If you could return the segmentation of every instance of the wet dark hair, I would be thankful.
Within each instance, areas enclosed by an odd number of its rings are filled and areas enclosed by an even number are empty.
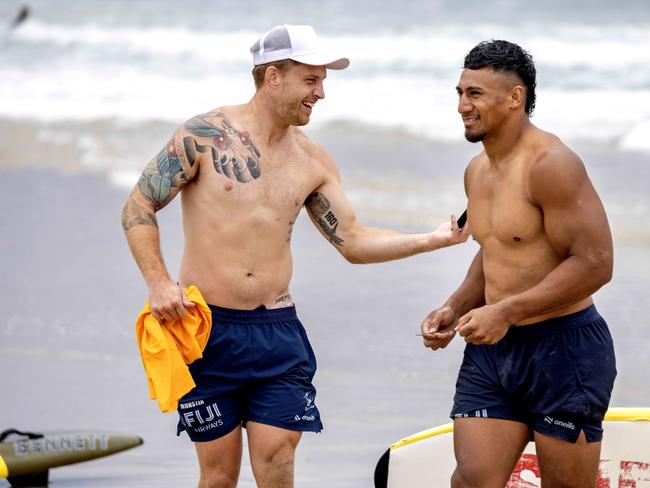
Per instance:
[[[536,83],[536,71],[532,56],[518,45],[504,40],[492,40],[490,41],[484,41],[475,46],[466,56],[464,60],[464,68],[475,70],[487,67],[491,67],[498,72],[508,72],[515,73],[521,80],[526,88],[526,98],[525,111],[530,117],[534,110],[536,97],[535,93]]]

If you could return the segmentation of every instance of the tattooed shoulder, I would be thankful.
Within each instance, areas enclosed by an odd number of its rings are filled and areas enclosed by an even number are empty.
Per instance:
[[[199,153],[207,153],[210,157],[216,172],[228,178],[241,183],[251,182],[261,176],[260,151],[253,142],[248,132],[236,129],[225,117],[222,112],[211,112],[191,118],[185,125],[186,131],[192,135],[184,137],[183,142],[188,161],[193,165]]]
[[[176,147],[173,139],[161,150],[155,158],[151,160],[144,170],[139,180],[138,185],[143,195],[154,204],[156,210],[166,205],[181,188],[186,185],[188,181],[188,174],[183,170],[180,159],[176,151]]]
[[[173,138],[149,163],[145,168],[138,182],[139,189],[145,197],[154,204],[154,208],[157,210],[165,206],[176,194],[182,188],[188,183],[189,179],[187,174],[184,170],[179,157],[176,151],[176,147]]]

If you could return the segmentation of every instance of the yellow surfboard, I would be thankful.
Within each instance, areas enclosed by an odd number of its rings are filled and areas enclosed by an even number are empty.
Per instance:
[[[451,475],[456,465],[453,449],[453,422],[410,435],[391,445],[378,462],[375,472],[375,488],[425,488],[449,486]],[[598,488],[622,488],[627,487],[650,488],[650,408],[610,408],[603,423],[604,435],[601,452],[598,483]],[[534,443],[530,442],[514,469],[506,488],[535,488],[541,486],[540,477]]]

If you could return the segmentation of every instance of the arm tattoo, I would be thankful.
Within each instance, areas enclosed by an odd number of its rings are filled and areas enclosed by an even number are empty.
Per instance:
[[[307,199],[305,203],[308,211],[328,238],[330,242],[339,246],[342,246],[344,240],[337,236],[336,232],[338,225],[338,220],[330,209],[330,202],[324,195],[318,192],[313,192]]]
[[[176,152],[174,141],[172,139],[145,168],[142,175],[139,180],[138,185],[142,193],[153,204],[156,211],[168,203],[173,197],[188,181],[187,173],[183,169],[179,158]]]
[[[224,117],[224,113],[211,112],[206,114],[192,118],[185,125],[186,130],[196,136],[211,139],[208,145],[200,145],[191,137],[184,138],[184,146],[191,165],[195,159],[197,152],[203,153],[210,152],[215,170],[230,179],[243,183],[252,181],[262,176],[259,161],[261,153],[251,140],[248,132],[235,129]],[[206,119],[209,117],[221,117],[221,128],[215,125]]]
[[[154,213],[150,208],[140,205],[130,196],[122,212],[122,225],[125,232],[129,230],[129,229],[138,225],[149,225],[158,228],[157,220]]]
[[[300,212],[300,209],[290,221],[289,224],[289,228],[288,235],[286,241],[287,243],[291,241],[292,234],[295,222],[296,222]]]

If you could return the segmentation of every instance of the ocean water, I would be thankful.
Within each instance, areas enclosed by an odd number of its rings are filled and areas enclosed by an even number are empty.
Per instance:
[[[461,141],[462,135],[456,109],[455,88],[464,54],[479,41],[498,37],[519,43],[533,54],[539,73],[539,99],[534,121],[566,138],[602,141],[620,149],[650,150],[650,8],[645,1],[607,2],[543,2],[503,0],[486,4],[478,0],[458,5],[451,0],[414,0],[401,4],[385,1],[348,2],[341,0],[289,2],[278,1],[202,2],[195,0],[181,3],[146,0],[124,1],[39,0],[30,2],[33,15],[20,28],[5,33],[0,54],[0,117],[44,121],[93,121],[107,119],[124,122],[165,121],[175,124],[216,105],[244,102],[253,94],[249,48],[262,31],[278,23],[311,23],[332,48],[348,56],[353,63],[347,71],[330,73],[324,103],[319,104],[312,118],[314,128],[344,121],[416,134],[433,140]],[[22,2],[4,0],[0,6],[0,19],[8,24]]]
[[[332,152],[340,164],[353,203],[364,208],[363,216],[378,221],[430,226],[432,213],[437,218],[463,206],[462,169],[469,157],[481,148],[465,143],[455,90],[465,53],[481,40],[501,38],[519,43],[533,55],[538,69],[537,107],[532,122],[561,137],[581,153],[596,183],[605,189],[606,204],[621,229],[620,234],[650,243],[650,201],[646,189],[650,174],[650,6],[646,1],[536,2],[531,0],[469,1],[460,6],[452,0],[413,0],[401,3],[384,0],[353,2],[341,0],[286,2],[277,0],[165,2],[161,1],[31,0],[31,17],[18,28],[4,31],[0,47],[0,157],[4,164],[98,170],[108,173],[116,185],[131,186],[148,160],[178,125],[193,115],[220,105],[247,102],[254,92],[249,47],[264,30],[278,23],[311,23],[329,46],[352,59],[350,69],[329,73],[325,99],[317,104],[307,131]],[[23,2],[5,0],[0,5],[0,21],[9,24]],[[435,179],[435,192],[428,182]]]

